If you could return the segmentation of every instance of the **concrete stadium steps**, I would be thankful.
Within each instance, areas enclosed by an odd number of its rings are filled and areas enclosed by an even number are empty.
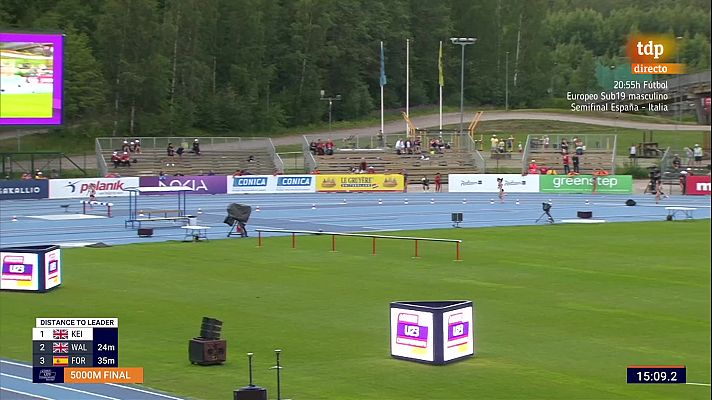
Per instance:
[[[365,150],[361,151],[355,150],[353,151],[336,151],[332,156],[315,156],[321,174],[336,173],[350,173],[351,169],[358,166],[362,160],[374,168],[376,173],[391,172],[398,173],[406,169],[409,183],[420,183],[421,177],[426,176],[432,181],[435,174],[439,172],[442,176],[443,183],[447,183],[447,173],[480,173],[475,165],[471,154],[459,151],[447,150],[442,154],[428,154],[429,160],[421,160],[420,155],[399,155],[389,151]]]
[[[581,174],[590,174],[599,168],[610,172],[615,162],[613,155],[613,150],[607,150],[595,149],[585,151],[583,155],[579,156],[579,169]],[[554,168],[559,174],[563,173],[562,154],[556,149],[539,149],[530,151],[530,159],[527,163],[531,160],[536,160],[536,164],[541,167],[545,166],[549,168]],[[571,160],[570,167],[573,171],[573,163]],[[571,158],[574,153],[569,153]]]
[[[141,154],[132,154],[132,160],[137,158],[138,162],[128,167],[114,168],[111,162],[112,151],[103,151],[102,155],[106,161],[108,168],[108,172],[126,175],[129,170],[132,175],[145,176],[156,176],[161,171],[169,175],[180,173],[187,175],[195,175],[206,174],[210,171],[222,175],[231,175],[237,170],[246,170],[253,174],[273,174],[276,167],[270,153],[264,149],[237,150],[223,151],[203,150],[199,156],[191,153],[184,153],[182,157],[167,157],[165,149],[149,149],[143,148]],[[247,161],[251,154],[254,158],[253,162]]]

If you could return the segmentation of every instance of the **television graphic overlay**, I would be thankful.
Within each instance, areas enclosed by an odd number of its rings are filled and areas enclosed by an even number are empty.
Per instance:
[[[0,33],[0,125],[58,125],[62,124],[63,88],[63,52],[64,36],[60,34],[16,33]]]

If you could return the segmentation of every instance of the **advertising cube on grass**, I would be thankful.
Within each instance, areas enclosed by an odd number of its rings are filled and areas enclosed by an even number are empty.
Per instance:
[[[395,358],[432,364],[441,365],[460,360],[474,355],[474,310],[472,301],[400,301],[390,303],[390,344],[391,356]]]
[[[0,283],[0,289],[5,290],[44,292],[61,285],[61,249],[55,245],[46,246],[31,246],[7,248],[0,249],[0,259],[2,263],[2,271]]]

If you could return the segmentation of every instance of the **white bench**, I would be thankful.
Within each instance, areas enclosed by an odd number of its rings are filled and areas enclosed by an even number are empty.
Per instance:
[[[94,205],[98,206],[102,206],[107,207],[107,213],[108,217],[112,217],[111,212],[111,207],[113,207],[113,203],[107,202],[92,201],[86,200],[81,200],[80,203],[82,204],[83,208],[83,214],[87,214],[87,205],[89,205],[91,209]]]
[[[211,227],[196,225],[187,225],[180,227],[185,230],[184,240],[192,239],[194,241],[198,241],[202,239],[208,240],[207,231]]]
[[[691,207],[684,207],[670,206],[665,208],[668,212],[668,219],[670,220],[675,219],[677,214],[683,214],[686,219],[693,219],[693,211],[697,210],[697,208]]]

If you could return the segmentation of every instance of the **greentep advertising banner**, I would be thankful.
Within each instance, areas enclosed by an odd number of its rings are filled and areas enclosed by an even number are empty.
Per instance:
[[[593,175],[587,175],[567,176],[565,175],[541,175],[539,180],[541,193],[589,193],[593,192]],[[597,184],[596,193],[609,193],[628,194],[632,193],[632,176],[628,175],[606,175],[597,177]]]

